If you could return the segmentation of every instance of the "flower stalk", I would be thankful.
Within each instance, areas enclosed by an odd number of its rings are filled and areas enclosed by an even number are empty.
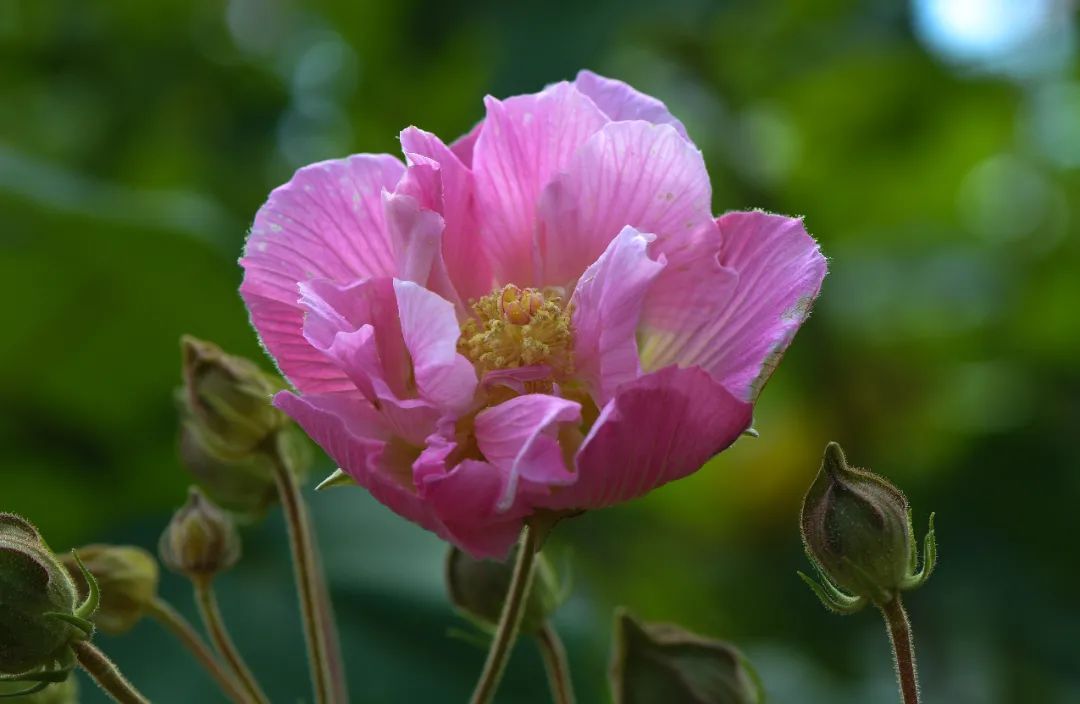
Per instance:
[[[226,661],[249,698],[258,704],[270,704],[267,697],[236,647],[226,627],[219,608],[215,592],[209,579],[193,579],[196,600],[200,613],[211,639],[220,655]]]
[[[232,674],[223,667],[218,658],[195,629],[171,604],[160,598],[156,598],[148,605],[147,613],[156,620],[180,642],[195,658],[213,679],[227,697],[235,704],[248,704],[254,700],[247,694]]]
[[[899,593],[892,601],[880,607],[888,630],[894,658],[894,663],[903,704],[919,704],[920,698],[916,664],[914,652],[914,641],[908,617]]]
[[[482,672],[471,699],[471,704],[488,704],[492,700],[500,682],[511,651],[517,637],[532,581],[536,555],[539,547],[539,531],[526,522],[521,535],[519,549],[511,582],[496,629]]]
[[[149,704],[149,700],[144,697],[123,675],[115,664],[98,648],[86,640],[71,642],[71,647],[75,654],[80,665],[91,677],[112,699],[121,704]]]
[[[548,678],[550,690],[554,704],[574,704],[575,699],[568,660],[565,649],[557,632],[549,623],[545,623],[536,636]]]
[[[274,439],[270,454],[274,461],[274,475],[287,526],[311,672],[315,701],[319,704],[344,704],[348,699],[336,629],[333,624],[332,607],[312,533],[312,528],[299,487],[287,463],[287,453],[282,452],[279,437]]]

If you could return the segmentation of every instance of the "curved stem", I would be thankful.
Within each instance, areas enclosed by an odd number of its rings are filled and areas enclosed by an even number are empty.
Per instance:
[[[913,639],[910,622],[898,593],[894,599],[880,608],[884,617],[892,646],[896,671],[903,704],[920,704],[919,691]]]
[[[223,621],[215,594],[209,579],[198,579],[193,581],[196,599],[200,613],[211,639],[220,655],[229,665],[240,684],[251,699],[259,704],[270,704],[268,699],[237,649]]]
[[[71,646],[80,665],[111,698],[121,704],[149,704],[149,700],[144,697],[121,673],[115,664],[99,649],[88,641],[75,641]]]
[[[166,601],[158,597],[151,602],[147,612],[184,645],[214,680],[228,698],[236,704],[249,704],[253,701],[240,686],[233,675],[222,666],[218,658],[191,624]]]
[[[273,451],[275,475],[279,496],[287,524],[297,588],[301,609],[315,699],[318,704],[325,704],[331,701],[345,703],[347,699],[339,646],[333,624],[331,604],[312,537],[312,529],[301,494],[294,477],[279,452]]]
[[[554,704],[574,704],[575,699],[568,661],[565,649],[557,632],[549,622],[545,622],[542,628],[536,636],[543,659],[548,678],[551,693]]]
[[[523,530],[518,550],[517,559],[511,581],[494,637],[491,644],[484,667],[471,699],[471,704],[488,704],[492,699],[500,681],[511,650],[517,636],[532,580],[535,558],[538,547],[538,532],[527,524]]]

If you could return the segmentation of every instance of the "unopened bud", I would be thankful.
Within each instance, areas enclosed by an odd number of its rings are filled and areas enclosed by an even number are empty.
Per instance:
[[[70,642],[88,639],[94,627],[87,619],[97,606],[96,588],[84,603],[79,603],[75,584],[32,525],[14,514],[0,513],[0,674],[13,675],[48,667],[63,659]]]
[[[759,704],[764,701],[764,694],[756,674],[747,660],[738,649],[728,643],[704,638],[673,624],[640,623],[621,609],[616,615],[613,659],[610,673],[615,704],[653,704],[657,702],[678,702],[688,704]]]
[[[923,570],[916,572],[918,559],[908,503],[902,492],[883,478],[868,471],[849,467],[839,444],[828,443],[819,473],[804,499],[801,516],[802,536],[808,555],[818,568],[824,581],[823,589],[804,576],[829,608],[843,612],[857,610],[868,602],[881,606],[891,601],[899,591],[922,585],[932,568],[936,554],[932,520],[928,535]]]
[[[157,595],[159,572],[157,562],[150,553],[140,547],[93,544],[79,549],[78,554],[88,571],[97,579],[101,592],[100,605],[92,620],[101,631],[111,635],[117,635],[127,632],[141,619]],[[64,556],[62,561],[77,584],[81,593],[87,593],[87,586],[78,566],[72,558]]]
[[[159,544],[159,556],[163,564],[171,570],[185,576],[194,581],[211,579],[215,575],[234,566],[240,557],[241,545],[239,535],[230,516],[210,502],[198,489],[191,487],[187,503],[176,511],[161,537]]]
[[[271,397],[284,386],[279,379],[263,372],[253,361],[226,353],[212,343],[185,336],[182,340],[183,405],[188,429],[218,457],[228,460],[244,459],[256,452],[271,435],[288,424],[288,417],[272,405]]]
[[[451,603],[465,616],[486,630],[494,629],[498,622],[511,581],[514,568],[513,558],[505,562],[486,560],[477,560],[455,547],[451,547],[446,562],[446,582]],[[563,597],[557,577],[550,564],[541,553],[536,556],[533,578],[521,623],[521,632],[531,634],[539,632],[549,618],[562,603]]]
[[[7,697],[18,697],[13,700],[21,704],[78,704],[79,698],[78,678],[70,674],[60,682],[31,685],[24,681],[0,682],[0,699]]]

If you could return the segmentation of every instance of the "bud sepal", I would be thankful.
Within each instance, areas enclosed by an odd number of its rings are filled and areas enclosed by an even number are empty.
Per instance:
[[[820,471],[804,499],[800,520],[805,550],[820,578],[820,582],[799,571],[799,575],[828,610],[843,614],[855,613],[870,604],[880,607],[893,601],[900,592],[917,588],[926,582],[936,565],[937,549],[932,513],[925,538],[921,567],[910,507],[904,494],[887,480],[869,471],[850,467],[840,446],[833,442],[826,447]]]

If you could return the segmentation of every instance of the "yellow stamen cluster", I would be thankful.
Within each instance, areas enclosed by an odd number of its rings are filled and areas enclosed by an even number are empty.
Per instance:
[[[552,380],[566,378],[572,371],[572,336],[570,324],[571,312],[558,291],[529,288],[522,289],[512,284],[478,299],[472,306],[474,315],[462,325],[462,334],[458,344],[459,352],[471,360],[480,374],[492,371],[544,364],[552,369]]]

